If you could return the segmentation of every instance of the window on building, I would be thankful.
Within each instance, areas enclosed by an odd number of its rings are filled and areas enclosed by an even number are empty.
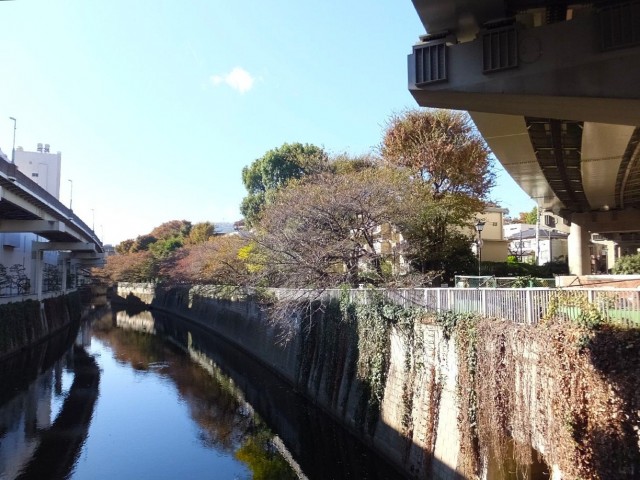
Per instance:
[[[549,227],[555,227],[556,225],[556,219],[551,215],[545,215],[544,220],[545,225]]]
[[[39,174],[37,173],[32,173],[32,175],[31,173],[32,177],[39,177]]]

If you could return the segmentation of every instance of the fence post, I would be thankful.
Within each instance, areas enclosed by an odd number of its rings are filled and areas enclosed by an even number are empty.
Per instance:
[[[487,309],[486,294],[487,296],[486,288],[482,289],[481,290],[481,311],[482,315],[486,317],[487,315]]]
[[[439,313],[441,312],[441,289],[439,288],[437,289],[436,290],[436,312]],[[426,294],[426,288],[425,290],[425,296]]]
[[[529,289],[527,289],[526,291],[525,289],[526,307],[525,318],[526,322],[529,326],[533,324],[533,303],[532,299],[533,291]]]

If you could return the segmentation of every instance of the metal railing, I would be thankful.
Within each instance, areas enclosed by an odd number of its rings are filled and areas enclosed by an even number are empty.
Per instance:
[[[580,288],[562,289],[541,287],[520,289],[514,288],[480,288],[474,289],[440,288],[390,289],[356,289],[346,290],[351,302],[368,303],[377,295],[392,303],[407,307],[423,308],[431,312],[452,311],[458,313],[474,313],[491,318],[507,320],[517,323],[535,324],[547,315],[552,300],[556,297],[556,314],[569,319],[579,319],[584,313],[583,308],[585,304],[595,307],[608,322],[630,327],[640,328],[640,290],[632,288]],[[293,289],[269,289],[270,293],[279,300],[299,301],[340,299],[345,291],[340,289],[331,289],[322,291]]]

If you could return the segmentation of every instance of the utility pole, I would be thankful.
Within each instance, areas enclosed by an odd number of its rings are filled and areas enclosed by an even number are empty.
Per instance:
[[[70,182],[70,204],[69,208],[72,212],[72,205],[73,187],[73,181],[70,179],[67,180]]]
[[[12,155],[12,164],[15,164],[15,148],[16,128],[16,118],[12,117],[8,117],[14,122],[13,135]]]

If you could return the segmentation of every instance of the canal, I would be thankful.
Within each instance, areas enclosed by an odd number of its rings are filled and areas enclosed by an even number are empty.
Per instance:
[[[0,480],[21,479],[293,479],[390,479],[403,478],[393,468],[261,365],[216,337],[194,326],[168,316],[142,312],[135,314],[103,308],[79,325],[69,327],[38,346],[11,357],[0,365]]]

